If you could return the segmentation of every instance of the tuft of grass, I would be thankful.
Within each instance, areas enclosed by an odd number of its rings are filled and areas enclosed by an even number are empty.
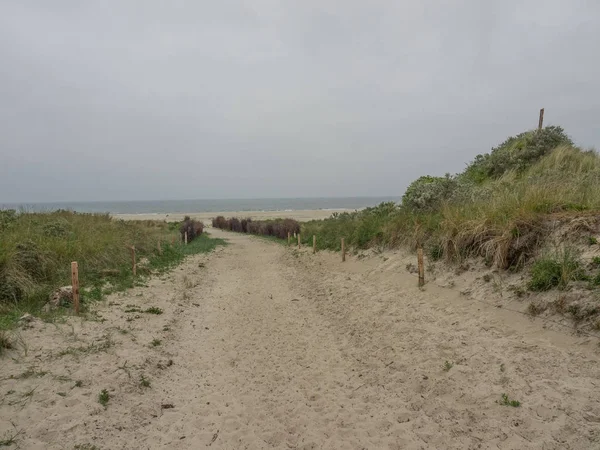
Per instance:
[[[599,244],[596,238],[592,236],[589,236],[588,239],[588,243],[590,246]]]
[[[444,249],[442,245],[438,243],[436,243],[429,246],[428,251],[429,256],[431,260],[436,261],[442,259],[444,255]]]
[[[528,284],[529,289],[533,291],[546,291],[555,287],[561,290],[565,290],[572,281],[587,279],[582,264],[577,254],[571,248],[564,248],[553,255],[547,255],[535,261],[531,269],[531,279]]]
[[[600,312],[600,307],[583,307],[575,303],[568,306],[567,311],[571,316],[574,322],[577,324],[587,319],[595,318]]]
[[[151,346],[154,347],[160,346],[162,343],[163,342],[159,339],[156,338],[151,341]]]
[[[83,387],[83,381],[79,380],[78,379],[75,383],[74,387],[78,387],[79,388]]]
[[[509,399],[508,395],[504,393],[501,396],[501,401],[499,401],[500,404],[504,406],[516,407],[520,407],[521,403],[518,401]]]
[[[147,388],[151,386],[151,382],[146,378],[145,378],[143,374],[140,377],[140,386],[143,387]]]
[[[110,336],[105,336],[101,342],[93,342],[86,346],[72,347],[68,347],[65,349],[60,351],[57,356],[61,357],[67,355],[77,356],[79,355],[96,353],[106,351],[114,345],[114,341],[112,340]]]
[[[0,447],[8,447],[13,445],[17,446],[18,442],[17,443],[17,439],[23,432],[23,430],[17,430],[16,426],[13,424],[14,431],[7,431],[0,439]]]
[[[160,315],[163,314],[163,310],[161,308],[155,307],[150,307],[143,311],[144,312],[150,314]]]
[[[444,363],[443,370],[447,372],[451,370],[454,365],[455,364],[448,361],[445,361]]]
[[[505,371],[505,364],[503,363],[501,363],[500,368],[500,372],[504,373]]]
[[[536,316],[540,314],[546,310],[546,306],[540,303],[531,302],[528,307],[527,309],[528,313],[532,316]]]
[[[110,395],[106,389],[104,389],[99,393],[98,398],[98,402],[105,408],[107,408],[108,403],[110,399]]]
[[[13,378],[18,379],[40,378],[41,378],[45,376],[48,372],[46,371],[39,371],[32,367],[30,367],[25,371],[18,375]]]

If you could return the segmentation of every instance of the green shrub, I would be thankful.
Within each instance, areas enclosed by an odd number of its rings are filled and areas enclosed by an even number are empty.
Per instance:
[[[433,211],[439,209],[443,202],[449,199],[456,188],[456,179],[449,174],[444,177],[422,176],[410,184],[406,190],[402,198],[402,205],[407,208],[417,211]]]
[[[7,229],[16,221],[17,217],[17,215],[16,210],[12,209],[8,209],[6,210],[0,210],[0,232]]]
[[[519,401],[510,399],[507,394],[503,393],[501,396],[501,400],[499,403],[504,406],[519,407],[522,405]]]
[[[560,289],[566,289],[570,282],[573,281],[587,279],[581,263],[574,251],[568,248],[565,248],[553,255],[548,255],[535,261],[531,269],[531,279],[528,285],[530,290],[535,291],[546,291],[556,287]]]
[[[562,144],[573,145],[573,143],[560,126],[550,126],[538,131],[528,131],[509,138],[497,147],[493,148],[490,153],[477,155],[464,172],[463,176],[477,183],[481,183],[489,179],[496,179],[511,170],[521,172]]]
[[[44,224],[42,227],[43,234],[48,237],[64,237],[69,234],[70,228],[68,221],[63,218],[60,220],[51,221]]]
[[[428,253],[430,258],[434,261],[440,260],[444,255],[444,251],[443,246],[439,243],[432,243],[428,248]]]
[[[106,389],[104,389],[99,393],[98,398],[98,402],[105,408],[106,408],[110,399],[110,395]]]

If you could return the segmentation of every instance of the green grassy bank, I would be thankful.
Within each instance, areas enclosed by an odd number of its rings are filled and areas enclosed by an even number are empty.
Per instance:
[[[442,177],[424,176],[414,181],[407,189],[401,204],[387,203],[357,212],[337,214],[328,219],[307,222],[302,225],[302,242],[312,246],[312,236],[317,234],[317,244],[320,249],[340,250],[340,237],[345,237],[347,245],[356,249],[364,249],[378,246],[389,247],[406,246],[413,249],[421,244],[430,258],[458,262],[471,257],[482,257],[489,265],[504,269],[517,270],[540,250],[552,227],[576,218],[595,217],[600,210],[600,158],[595,151],[586,151],[576,147],[560,127],[548,127],[541,130],[529,131],[508,139],[489,153],[477,156],[462,173]],[[584,233],[591,232],[580,229],[581,239],[592,239]]]
[[[125,221],[111,219],[108,215],[96,214],[84,214],[65,211],[46,213],[18,213],[12,210],[0,211],[0,329],[11,327],[22,313],[39,314],[50,293],[58,287],[71,284],[70,261],[78,261],[83,306],[90,301],[99,299],[105,294],[132,286],[134,282],[132,274],[131,246],[135,246],[138,265],[136,282],[153,272],[166,270],[182,261],[186,255],[210,251],[225,242],[203,234],[185,246],[180,243],[179,224],[171,224],[149,221]]]

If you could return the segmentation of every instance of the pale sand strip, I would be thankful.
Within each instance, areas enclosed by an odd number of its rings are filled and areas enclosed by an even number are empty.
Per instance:
[[[305,210],[283,211],[263,211],[209,212],[172,213],[148,214],[114,214],[113,217],[125,220],[155,220],[173,222],[183,220],[184,216],[189,216],[194,219],[205,221],[205,224],[209,224],[211,219],[220,215],[227,217],[249,217],[255,220],[262,219],[262,220],[280,218],[291,218],[300,221],[307,221],[317,219],[324,219],[329,217],[335,212],[354,211],[350,210],[338,209],[340,210]]]

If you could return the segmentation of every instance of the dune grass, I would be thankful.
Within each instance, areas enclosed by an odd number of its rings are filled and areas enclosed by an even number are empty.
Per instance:
[[[78,261],[82,302],[84,307],[88,302],[99,299],[105,294],[132,286],[134,281],[132,274],[131,246],[135,246],[138,265],[138,281],[152,272],[167,270],[181,261],[186,255],[210,251],[224,242],[203,234],[186,246],[180,242],[179,224],[168,224],[164,222],[115,220],[104,214],[85,214],[63,211],[44,213],[20,213],[10,210],[0,211],[0,330],[13,326],[18,317],[26,312],[40,315],[40,309],[46,302],[50,293],[58,287],[71,284],[70,261]],[[159,241],[162,250],[159,254]]]
[[[308,222],[302,225],[303,243],[312,245],[312,234],[317,235],[318,249],[340,250],[340,237],[345,237],[347,245],[360,249],[378,246],[395,247],[404,245],[414,249],[418,245],[423,245],[432,259],[444,258],[449,261],[458,261],[475,256],[483,257],[489,264],[504,269],[518,269],[538,250],[548,231],[548,222],[579,217],[600,211],[600,157],[594,151],[583,151],[571,145],[561,145],[546,153],[526,168],[508,169],[498,177],[476,183],[466,182],[458,175],[453,197],[445,198],[433,208],[412,208],[402,204],[383,203],[379,206],[352,213],[335,214],[329,219]]]

